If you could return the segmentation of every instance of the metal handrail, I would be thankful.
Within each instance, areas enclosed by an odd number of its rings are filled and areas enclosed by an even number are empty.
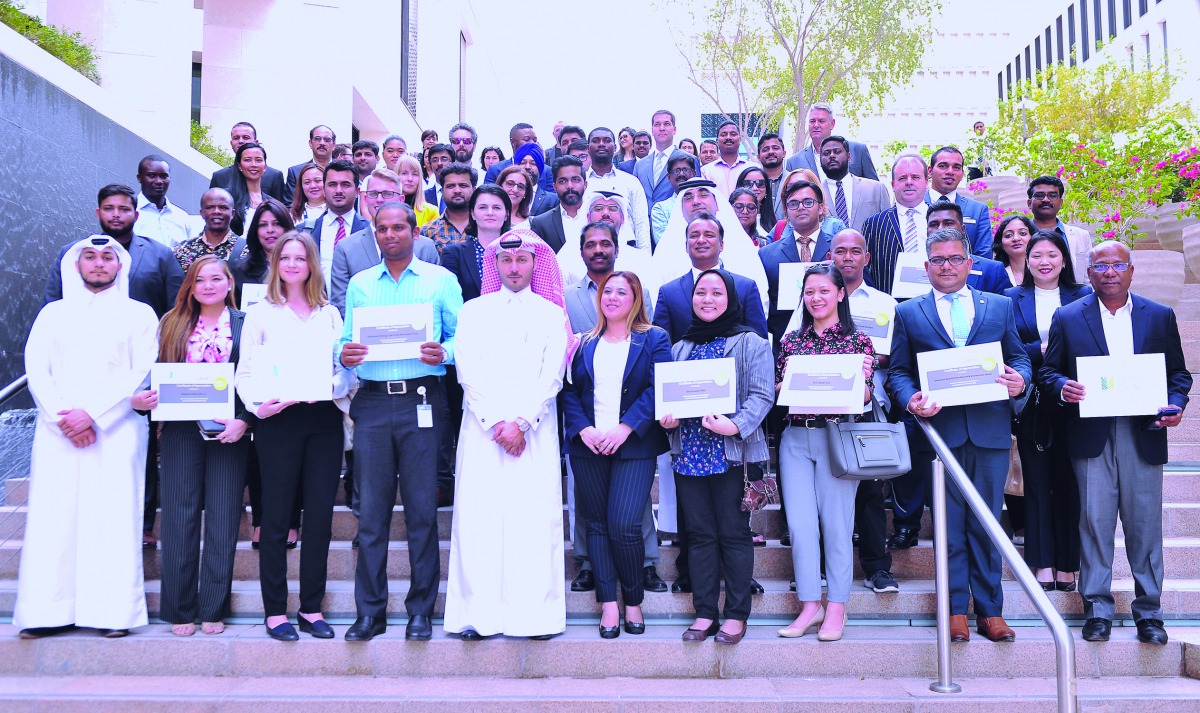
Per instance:
[[[28,386],[28,378],[26,374],[22,374],[20,377],[0,390],[0,404],[19,393]]]
[[[944,693],[958,693],[962,688],[953,683],[950,652],[949,611],[949,577],[947,541],[945,474],[949,473],[957,488],[1016,577],[1051,632],[1056,648],[1057,696],[1059,713],[1075,713],[1078,709],[1078,697],[1074,641],[1069,629],[1004,531],[937,430],[925,418],[917,417],[918,422],[939,458],[933,467],[932,492],[936,567],[938,680],[929,686],[932,691]]]

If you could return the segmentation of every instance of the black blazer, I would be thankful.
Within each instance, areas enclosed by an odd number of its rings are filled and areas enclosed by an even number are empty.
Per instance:
[[[261,180],[262,192],[280,200],[286,195],[286,179],[278,169],[267,167]],[[222,188],[229,191],[237,174],[236,166],[228,166],[217,171],[212,175],[209,188]],[[290,200],[284,204],[290,206]]]
[[[1014,286],[1004,291],[1004,295],[1012,300],[1018,333],[1036,375],[1043,362],[1040,337],[1036,317],[1036,301],[1034,289],[1021,286]],[[1093,292],[1092,287],[1085,285],[1073,285],[1060,284],[1059,289],[1061,306],[1065,306]]]
[[[464,303],[481,295],[481,276],[479,272],[475,251],[476,237],[468,235],[464,241],[449,244],[442,250],[440,264],[454,274],[461,288]]]
[[[625,366],[621,392],[620,421],[634,430],[613,456],[621,459],[654,458],[670,449],[665,434],[654,417],[654,367],[656,363],[672,361],[670,340],[666,332],[657,326],[643,333],[633,333]],[[565,385],[562,398],[564,423],[570,456],[597,457],[583,442],[579,435],[582,430],[595,424],[595,387],[593,362],[598,339],[584,342],[576,352],[571,365],[572,382]]]
[[[1109,355],[1100,315],[1101,304],[1095,293],[1060,308],[1056,313],[1050,330],[1046,355],[1038,375],[1039,385],[1058,405],[1065,423],[1069,456],[1073,458],[1094,458],[1100,455],[1111,434],[1111,419],[1106,417],[1080,419],[1078,405],[1061,402],[1061,391],[1067,380],[1076,380],[1076,357]],[[1185,362],[1175,312],[1170,308],[1133,293],[1131,321],[1135,354],[1164,353],[1167,376],[1168,402],[1186,409],[1193,380]],[[1168,458],[1168,431],[1164,428],[1152,431],[1138,430],[1137,445],[1139,454],[1150,465],[1164,465]]]
[[[558,210],[552,210],[530,218],[530,228],[556,252],[564,246],[566,239]]]

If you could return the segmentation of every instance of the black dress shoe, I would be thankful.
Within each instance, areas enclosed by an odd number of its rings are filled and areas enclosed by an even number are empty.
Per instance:
[[[1067,582],[1056,581],[1054,584],[1054,589],[1058,591],[1069,592],[1073,592],[1077,590],[1077,582],[1074,580]]]
[[[130,633],[128,629],[100,629],[99,631],[102,637],[110,639],[121,638],[126,637]],[[1164,639],[1162,643],[1165,643],[1165,631],[1163,634]]]
[[[752,578],[750,585],[752,595],[760,595],[765,593],[765,590],[761,584],[757,580]]]
[[[587,569],[581,571],[571,583],[571,591],[576,592],[586,592],[595,590],[595,580],[592,571]]]
[[[381,617],[365,616],[359,616],[352,625],[345,633],[344,637],[346,641],[370,641],[376,636],[385,633],[387,628],[386,619]]]
[[[1094,642],[1104,642],[1109,641],[1111,632],[1111,621],[1106,619],[1093,617],[1086,620],[1082,630],[1082,637],[1085,641]]]
[[[790,533],[785,531],[780,538],[780,546],[790,546],[791,544]]]
[[[658,592],[668,592],[668,585],[661,578],[657,572],[655,566],[651,565],[644,568],[644,587],[645,591]]]
[[[299,632],[311,634],[314,638],[323,639],[331,639],[335,637],[335,633],[325,620],[309,621],[302,616],[297,615]]]
[[[626,633],[633,635],[641,635],[645,633],[645,622],[631,622],[627,620],[623,626]]]
[[[430,616],[426,615],[412,615],[407,623],[405,633],[405,639],[412,641],[426,641],[431,639],[432,635],[432,624]]]
[[[1147,618],[1136,621],[1137,635],[1138,640],[1143,643],[1159,645],[1166,645],[1168,642],[1168,637],[1164,627],[1164,623],[1160,620]]]
[[[298,640],[299,636],[295,629],[290,622],[286,621],[273,628],[268,626],[264,619],[264,625],[269,636],[275,640],[287,642],[293,642]]]
[[[472,628],[467,627],[459,635],[462,641],[478,641],[484,638],[481,634]]]
[[[692,593],[692,585],[690,581],[690,577],[680,577],[671,585],[671,593]]]
[[[892,537],[888,539],[887,543],[888,549],[901,550],[909,549],[917,544],[919,531],[918,528],[899,527]]]
[[[537,635],[528,637],[530,640],[541,641],[547,641],[552,639],[558,636],[563,632],[558,633]]]
[[[1044,592],[1050,592],[1055,591],[1056,587],[1056,583],[1053,581],[1047,582],[1043,582],[1039,581],[1038,583]]]
[[[454,490],[438,486],[436,490],[437,506],[438,508],[445,507],[452,507],[454,503]]]
[[[19,638],[25,640],[38,639],[66,632],[75,629],[74,624],[51,627],[41,627],[27,628],[20,631]]]
[[[618,637],[620,633],[620,625],[608,627],[601,625],[599,627],[599,634],[601,639],[614,639]]]

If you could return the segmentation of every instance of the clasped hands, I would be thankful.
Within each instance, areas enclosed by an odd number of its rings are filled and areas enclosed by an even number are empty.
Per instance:
[[[590,426],[580,431],[580,437],[584,444],[594,453],[598,455],[613,455],[623,444],[632,432],[632,428],[622,422],[605,433],[594,426]]]
[[[507,454],[518,457],[522,454],[526,447],[525,435],[515,420],[499,422],[492,427],[493,436],[492,441],[503,447]]]

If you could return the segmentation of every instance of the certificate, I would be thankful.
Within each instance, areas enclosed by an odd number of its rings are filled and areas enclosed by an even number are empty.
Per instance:
[[[901,252],[897,256],[891,295],[898,299],[916,297],[928,293],[932,288],[924,265],[926,257],[921,253],[913,253]]]
[[[244,312],[247,308],[256,303],[264,300],[266,296],[266,285],[259,283],[246,283],[242,284],[240,310]]]
[[[677,419],[701,417],[711,414],[732,414],[737,410],[736,391],[736,368],[733,358],[720,358],[678,362],[663,362],[655,365],[655,418],[659,419],[669,414]]]
[[[1080,418],[1101,417],[1156,415],[1159,409],[1168,405],[1165,356],[1161,353],[1120,356],[1077,357],[1077,379],[1086,389],[1085,398],[1079,404]]]
[[[858,309],[851,301],[852,318],[856,327],[870,338],[875,352],[882,355],[890,355],[890,349],[894,324],[894,317],[895,307],[890,301],[878,300],[872,300],[872,304],[866,305],[864,309]]]
[[[230,363],[156,363],[151,366],[151,381],[150,388],[158,392],[158,404],[151,412],[152,421],[188,421],[230,419],[234,418],[234,365]]]
[[[332,341],[322,340],[302,344],[283,342],[272,342],[254,346],[251,359],[251,370],[256,398],[267,400],[274,398],[284,402],[291,401],[332,401],[333,353]]]
[[[805,272],[811,267],[821,263],[811,262],[797,262],[779,264],[777,299],[776,308],[781,311],[793,311],[799,309],[801,297],[803,292],[803,283]]]
[[[420,358],[420,345],[432,341],[433,309],[432,303],[355,308],[352,315],[354,341],[369,348],[364,361],[388,361]]]
[[[921,392],[941,407],[1005,400],[1009,398],[1008,388],[996,381],[1003,371],[1003,354],[1000,342],[991,342],[982,344],[918,353],[917,358]]]
[[[789,406],[791,413],[824,414],[861,414],[864,410],[865,378],[863,371],[864,354],[828,354],[824,355],[796,355],[788,357],[777,404]]]

